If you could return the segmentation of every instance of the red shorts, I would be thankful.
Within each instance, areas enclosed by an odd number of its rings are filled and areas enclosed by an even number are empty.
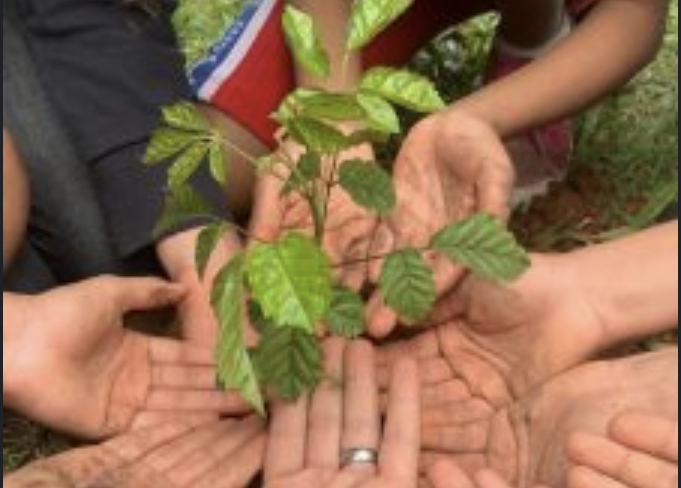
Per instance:
[[[293,61],[287,48],[280,20],[285,0],[252,0],[250,8],[227,35],[212,58],[194,69],[190,77],[199,98],[219,108],[269,146],[274,146],[273,135],[277,126],[270,117],[287,94],[295,88]],[[476,15],[492,10],[493,0],[479,0],[468,2],[461,2],[453,0],[418,0],[410,11],[370,45],[364,54],[364,62],[367,68],[377,64],[398,66],[407,63],[419,49],[444,30]],[[596,0],[567,0],[576,9],[583,9]]]

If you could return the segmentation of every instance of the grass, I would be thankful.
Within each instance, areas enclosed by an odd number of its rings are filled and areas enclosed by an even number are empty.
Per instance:
[[[528,245],[537,249],[554,249],[610,238],[648,226],[655,221],[665,208],[678,200],[678,0],[675,0],[663,48],[655,63],[625,88],[607,99],[579,119],[577,126],[577,163],[566,185],[580,188],[584,173],[597,182],[597,190],[588,193],[594,198],[583,209],[564,218],[543,221],[539,227],[525,232]],[[414,62],[416,68],[437,80],[440,89],[452,100],[463,96],[477,86],[485,66],[496,19],[492,16],[486,16],[446,33],[419,55]],[[12,470],[33,459],[61,451],[70,445],[68,441],[17,417],[5,414],[3,421],[3,470]],[[556,205],[557,198],[555,194],[542,202],[548,206]],[[601,219],[595,230],[589,225],[595,214]]]

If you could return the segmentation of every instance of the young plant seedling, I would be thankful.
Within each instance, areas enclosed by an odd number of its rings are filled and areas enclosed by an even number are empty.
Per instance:
[[[295,399],[316,387],[322,375],[321,331],[352,339],[365,333],[365,303],[361,295],[335,282],[333,271],[353,263],[333,263],[323,248],[331,191],[344,190],[356,204],[384,218],[390,214],[397,203],[391,176],[378,162],[344,158],[344,154],[355,147],[380,142],[402,132],[396,106],[427,115],[446,106],[431,81],[405,70],[383,67],[368,70],[355,93],[334,93],[319,89],[298,89],[289,95],[273,116],[281,128],[282,138],[295,142],[302,150],[297,158],[283,150],[265,158],[255,158],[245,154],[208,123],[193,104],[184,102],[163,110],[163,126],[156,132],[146,154],[146,164],[157,164],[172,160],[168,175],[169,195],[159,231],[166,231],[190,219],[212,215],[188,182],[206,159],[215,180],[224,185],[228,177],[227,153],[235,151],[248,160],[261,172],[285,180],[284,193],[305,200],[315,225],[312,236],[290,231],[274,242],[259,242],[234,258],[219,274],[212,285],[213,306],[221,327],[216,356],[220,382],[225,388],[239,390],[258,412],[265,413],[262,390],[268,390],[285,399]],[[365,261],[384,260],[378,285],[384,301],[410,324],[423,320],[435,305],[436,289],[433,274],[423,255],[435,251],[483,276],[495,280],[513,280],[529,266],[528,256],[500,221],[488,215],[477,214],[439,231],[425,248],[403,248],[383,256],[367,256]],[[282,20],[288,43],[298,65],[321,81],[330,74],[329,57],[322,45],[311,16],[288,5]],[[348,54],[362,49],[410,7],[413,0],[356,0],[353,5],[346,46]],[[212,253],[225,234],[237,227],[216,217],[200,234],[196,251],[197,268],[202,277]],[[261,331],[259,347],[249,352],[244,338],[244,319],[247,315]],[[337,128],[341,126],[355,128],[351,134]]]

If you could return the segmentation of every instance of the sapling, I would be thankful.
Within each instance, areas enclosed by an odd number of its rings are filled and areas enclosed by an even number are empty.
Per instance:
[[[209,259],[224,235],[235,229],[256,242],[225,265],[212,284],[212,300],[220,330],[216,354],[220,382],[225,388],[240,391],[256,410],[265,414],[263,391],[269,391],[284,399],[295,399],[315,388],[322,376],[321,340],[328,334],[354,339],[365,333],[365,297],[335,281],[334,271],[358,262],[333,262],[323,247],[333,191],[345,191],[355,203],[382,218],[388,218],[396,205],[396,193],[390,173],[378,162],[347,157],[351,150],[369,144],[376,146],[403,132],[396,107],[427,115],[446,106],[431,81],[404,69],[380,67],[367,71],[354,92],[336,93],[321,89],[297,89],[288,95],[273,116],[280,126],[279,139],[298,145],[295,154],[286,150],[287,144],[270,156],[257,158],[244,152],[207,121],[193,103],[183,102],[163,110],[163,123],[152,138],[145,159],[148,165],[170,161],[166,208],[158,230],[167,232],[188,219],[209,217],[211,223],[201,232],[196,249],[197,270],[203,278]],[[500,221],[490,215],[475,214],[436,233],[426,247],[397,249],[385,255],[366,255],[362,262],[382,261],[382,270],[377,284],[383,299],[409,325],[424,319],[436,303],[436,285],[424,255],[436,252],[482,276],[495,280],[514,280],[529,266],[528,256]],[[228,155],[235,152],[254,166],[259,173],[282,180],[282,198],[295,197],[305,201],[314,224],[311,232],[287,231],[278,239],[269,243],[214,215],[189,184],[190,178],[206,160],[213,177],[223,186],[229,179]],[[297,65],[322,82],[331,72],[330,63],[311,16],[287,5],[282,20],[287,40]],[[409,8],[414,0],[355,0],[347,30],[347,55],[362,49]],[[244,337],[245,317],[249,317],[261,334],[259,346],[249,351]]]

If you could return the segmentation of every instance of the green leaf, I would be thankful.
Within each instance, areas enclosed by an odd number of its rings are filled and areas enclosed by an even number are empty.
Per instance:
[[[474,272],[488,279],[509,281],[518,278],[530,265],[530,259],[528,255],[500,220],[487,214],[479,214],[465,220],[449,226],[434,236],[432,242],[433,249],[445,255],[457,263],[466,266]]]
[[[401,131],[401,126],[399,118],[395,110],[392,105],[382,98],[377,96],[366,94],[360,94],[356,97],[358,102],[364,110],[367,123],[370,128],[385,134],[399,134]]]
[[[285,9],[283,20],[283,25],[289,47],[292,51],[297,63],[313,76],[319,78],[325,78],[329,76],[330,72],[330,63],[328,55],[323,46],[311,16],[289,5]]]
[[[322,122],[312,119],[304,117],[300,117],[289,122],[286,126],[292,138],[303,145],[310,152],[322,155],[333,154],[341,152],[351,146],[350,140],[343,133],[331,126]]]
[[[300,234],[291,233],[275,244],[259,244],[249,253],[247,261],[247,273],[253,297],[261,306],[266,317],[279,326],[298,327],[311,333],[322,318],[326,316],[331,299],[332,283],[332,274],[328,258],[314,241]]]
[[[284,188],[283,193],[285,195],[289,194],[293,191],[297,191],[303,189],[304,186],[321,177],[321,168],[322,162],[320,157],[314,154],[309,153],[302,156],[297,165],[295,170],[291,175]]]
[[[197,132],[206,132],[210,131],[210,125],[195,104],[185,101],[163,108],[163,120],[165,124],[172,128],[188,131]]]
[[[348,339],[355,339],[362,335],[366,328],[364,303],[361,297],[355,292],[346,287],[338,286],[333,289],[333,295],[329,312],[327,319],[327,324],[332,333],[338,336]]]
[[[435,304],[436,298],[436,289],[433,275],[420,253],[415,250],[404,250],[391,254],[385,261],[379,281],[380,288],[384,301],[403,318],[412,322],[417,322],[425,318]]]
[[[396,204],[396,194],[392,179],[386,171],[375,163],[358,160],[352,160],[342,164],[339,174],[339,184],[352,198],[357,204],[385,216],[392,211]]]
[[[183,151],[196,141],[196,134],[181,130],[164,127],[156,130],[153,134],[144,157],[144,163],[148,165],[153,165],[166,162]]]
[[[270,321],[265,317],[261,307],[257,302],[253,300],[248,300],[248,316],[251,324],[257,332],[257,333],[262,335],[267,330],[274,327],[271,321]]]
[[[354,0],[350,21],[350,29],[347,44],[348,50],[358,50],[365,47],[404,13],[405,13],[414,2],[414,0]]]
[[[296,104],[299,108],[300,114],[310,118],[319,120],[342,121],[352,121],[364,119],[364,111],[354,96],[346,94],[332,93],[303,89],[298,89],[293,95]]]
[[[220,324],[220,329],[216,356],[219,382],[227,389],[240,391],[245,400],[259,413],[265,417],[265,410],[264,401],[255,369],[248,352],[244,334],[244,295],[243,272],[245,260],[242,254],[237,257],[220,272],[213,287],[212,300],[213,307]]]
[[[168,172],[168,183],[171,189],[185,184],[198,170],[204,161],[208,151],[208,147],[206,143],[202,141],[197,141],[184,151],[172,165]]]
[[[199,277],[203,280],[206,269],[212,255],[220,242],[223,238],[230,230],[231,226],[225,223],[217,223],[205,227],[199,234],[195,251],[195,257],[196,265]]]
[[[319,342],[315,336],[303,330],[293,327],[268,328],[262,337],[255,356],[259,376],[262,382],[273,390],[276,395],[285,400],[296,400],[305,394],[313,391],[318,385],[321,379],[323,371],[323,360]]]
[[[172,18],[173,25],[180,45],[185,55],[187,67],[192,67],[209,56],[211,48],[220,41],[228,28],[234,24],[247,0],[180,0]]]
[[[224,186],[227,184],[228,176],[228,155],[227,150],[223,143],[218,138],[210,144],[208,156],[211,174],[215,181]]]
[[[208,203],[204,201],[196,191],[190,185],[187,184],[172,188],[165,200],[163,212],[158,224],[154,230],[154,236],[160,236],[183,226],[191,222],[198,220],[215,219],[215,212]]]
[[[408,71],[389,68],[375,68],[366,73],[361,83],[360,91],[381,97],[399,106],[421,113],[431,113],[445,108],[445,103],[437,91],[433,83],[426,78]]]

